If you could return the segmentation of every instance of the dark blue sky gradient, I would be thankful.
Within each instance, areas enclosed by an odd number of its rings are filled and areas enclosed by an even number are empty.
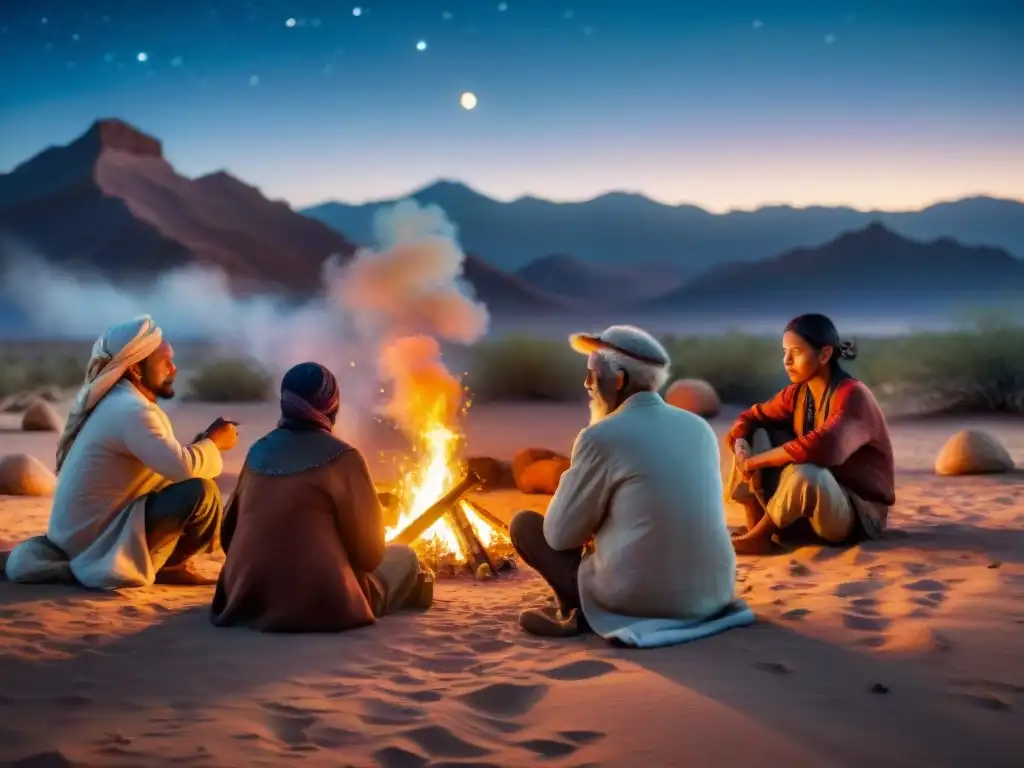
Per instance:
[[[778,202],[908,208],[977,192],[1024,199],[1024,1],[736,2],[581,0],[508,0],[506,11],[493,1],[396,0],[366,3],[357,18],[352,3],[286,0],[141,2],[71,0],[0,4],[0,170],[7,170],[49,144],[69,142],[99,116],[123,117],[163,140],[169,161],[189,176],[225,168],[269,194],[301,205],[332,197],[353,201],[398,195],[439,177],[457,178],[503,200],[529,193],[556,199],[583,199],[610,189],[636,190],[668,202],[693,202],[717,210]],[[478,109],[466,113],[457,102],[466,89],[480,97]]]

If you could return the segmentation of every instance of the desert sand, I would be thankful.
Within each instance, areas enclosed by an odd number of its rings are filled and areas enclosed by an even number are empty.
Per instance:
[[[946,436],[973,425],[1000,437],[1019,465],[1024,465],[1024,424],[994,421],[932,421],[893,424],[898,468],[898,500],[887,539],[846,549],[804,548],[782,556],[740,559],[737,591],[758,612],[759,624],[675,648],[641,652],[612,648],[593,637],[553,642],[525,636],[515,623],[519,609],[548,599],[540,578],[526,568],[488,583],[456,578],[438,582],[432,611],[388,617],[373,627],[337,636],[275,636],[212,628],[206,615],[213,588],[154,588],[111,594],[0,583],[0,763],[27,766],[443,766],[1021,766],[1024,762],[1024,482],[1020,475],[937,479],[930,467]],[[520,447],[536,444],[567,452],[586,417],[585,406],[474,406],[467,429],[469,454],[508,458]],[[228,490],[249,443],[273,425],[273,406],[212,406],[181,403],[169,410],[181,437],[189,437],[220,413],[242,421],[242,443],[230,457],[223,485]],[[0,549],[45,529],[48,500],[0,497]],[[17,432],[17,416],[0,416],[0,453],[29,452],[52,466],[55,435]],[[521,508],[545,509],[547,497],[495,491],[478,499],[504,517]],[[360,445],[385,480],[397,441],[383,433],[363,437]],[[730,421],[726,414],[712,422],[720,436]]]

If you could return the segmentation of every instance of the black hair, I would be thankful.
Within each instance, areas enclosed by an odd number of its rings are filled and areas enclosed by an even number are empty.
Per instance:
[[[785,331],[794,333],[817,351],[827,346],[832,347],[833,351],[830,363],[833,368],[840,368],[840,360],[854,360],[857,355],[856,342],[842,340],[835,325],[831,319],[825,315],[816,313],[811,313],[798,316],[790,321],[787,325]]]

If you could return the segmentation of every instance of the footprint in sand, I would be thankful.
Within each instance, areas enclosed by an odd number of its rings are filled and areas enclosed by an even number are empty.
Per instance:
[[[948,591],[949,587],[946,583],[932,579],[922,579],[908,584],[904,584],[902,588],[913,591],[939,593]]]
[[[545,684],[532,685],[508,683],[492,683],[458,696],[458,700],[473,709],[490,715],[502,717],[512,717],[524,714],[534,707],[548,692],[549,686]]]
[[[834,595],[841,598],[854,597],[862,597],[868,595],[881,589],[886,585],[881,580],[870,578],[863,580],[844,582],[837,585],[834,591]]]
[[[844,625],[846,628],[858,631],[879,632],[883,631],[889,627],[893,620],[888,618],[877,616],[868,616],[851,613],[844,613],[842,617]]]
[[[579,745],[573,743],[548,739],[532,739],[518,743],[519,746],[532,752],[545,759],[553,759],[566,757],[574,753],[579,749]]]
[[[463,739],[446,727],[431,725],[403,732],[401,735],[413,742],[427,753],[431,757],[468,758],[481,757],[491,754],[494,750],[479,744]]]
[[[620,670],[616,665],[606,661],[590,659],[583,659],[540,671],[537,673],[550,679],[562,681],[575,681],[592,679]]]
[[[423,717],[427,714],[423,708],[395,702],[379,697],[367,696],[359,699],[362,711],[359,716],[362,721],[368,724],[381,725],[407,725]]]
[[[873,614],[877,613],[878,600],[876,598],[867,597],[863,598],[858,598],[851,601],[851,607],[861,614]]]
[[[374,760],[383,768],[422,768],[430,762],[429,758],[421,754],[397,747],[387,747],[373,753]]]

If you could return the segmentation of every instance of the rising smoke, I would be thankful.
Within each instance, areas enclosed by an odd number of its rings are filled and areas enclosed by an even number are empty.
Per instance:
[[[208,341],[233,354],[253,357],[277,374],[300,361],[315,360],[331,368],[339,378],[344,402],[339,421],[342,429],[358,430],[377,409],[382,384],[392,395],[382,408],[408,434],[418,433],[416,401],[443,399],[446,411],[459,407],[460,383],[444,366],[439,342],[471,344],[487,333],[488,312],[461,280],[464,256],[457,242],[456,229],[438,206],[423,207],[410,199],[378,212],[375,222],[376,248],[361,248],[347,264],[330,259],[323,268],[323,297],[296,308],[267,296],[236,298],[220,270],[194,266],[162,274],[150,288],[130,292],[97,278],[84,279],[56,270],[26,247],[18,246],[6,269],[1,294],[23,314],[36,335],[52,338],[96,337],[109,326],[147,312],[162,326],[166,337]]]

